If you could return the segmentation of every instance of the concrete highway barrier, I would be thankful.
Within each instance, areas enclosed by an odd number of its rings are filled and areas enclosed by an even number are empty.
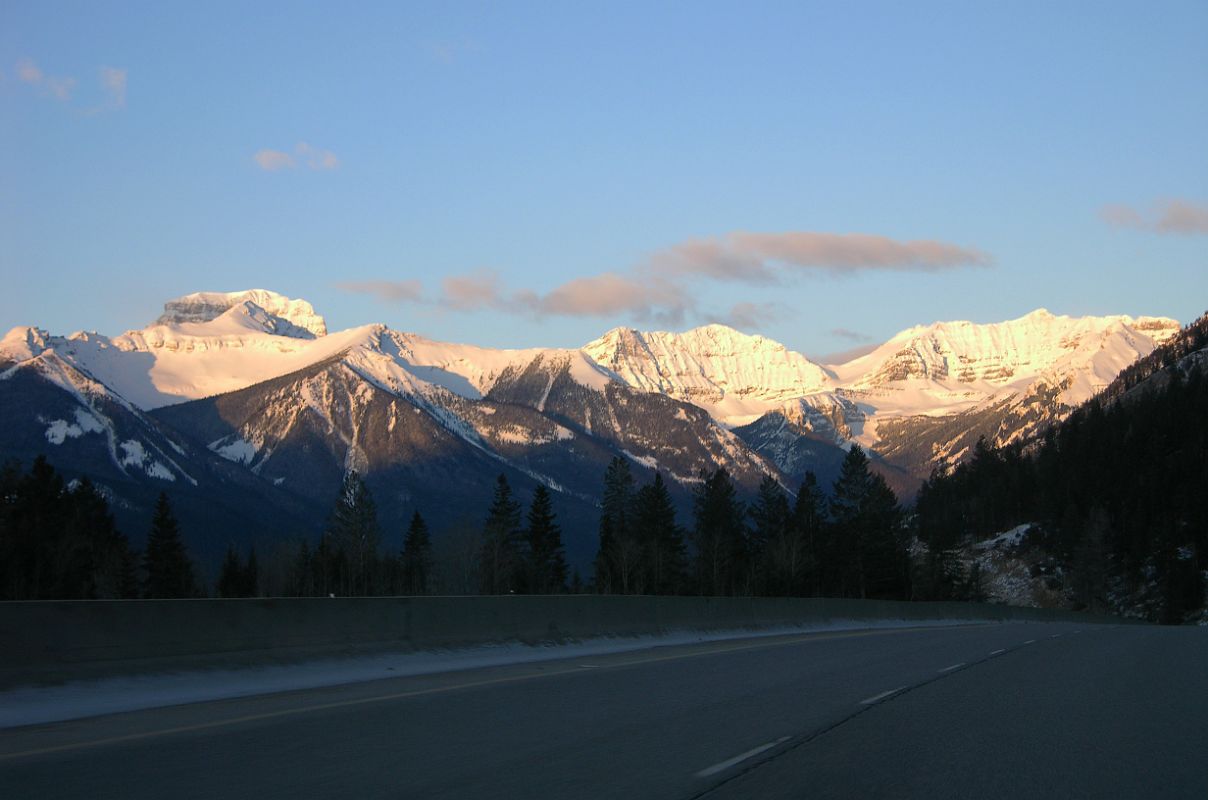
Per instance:
[[[1065,611],[969,603],[789,598],[683,597],[571,595],[565,596],[487,596],[0,602],[0,687],[161,670],[275,663],[364,652],[433,650],[503,642],[548,643],[607,637],[649,636],[678,631],[743,631],[819,627],[876,621],[1062,621],[1119,623],[1125,620]]]

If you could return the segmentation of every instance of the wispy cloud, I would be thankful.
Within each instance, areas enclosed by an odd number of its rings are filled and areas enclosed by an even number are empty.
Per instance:
[[[441,64],[449,65],[454,63],[468,54],[476,52],[480,49],[475,42],[466,40],[455,41],[449,40],[427,42],[423,47],[424,52],[433,60]]]
[[[295,168],[300,164],[311,170],[318,171],[334,170],[340,166],[340,160],[332,151],[316,147],[304,142],[299,142],[292,152],[270,149],[261,149],[254,154],[253,158],[259,167],[266,171],[276,171]]]
[[[833,336],[855,342],[867,342],[872,340],[872,337],[861,332],[845,328],[840,327],[832,329],[829,333]]]
[[[61,101],[69,101],[78,82],[72,77],[56,77],[45,74],[41,68],[30,58],[23,58],[16,64],[16,73],[19,81],[37,88],[43,92]]]
[[[444,292],[438,304],[450,309],[460,311],[473,311],[487,309],[500,309],[508,306],[498,273],[490,270],[481,270],[474,273],[443,278],[441,285]]]
[[[720,315],[711,315],[710,319],[739,329],[750,330],[756,330],[782,317],[787,309],[782,303],[756,303],[743,301],[734,304],[727,313]]]
[[[350,281],[337,283],[336,288],[349,293],[370,295],[376,297],[380,301],[389,303],[418,302],[422,299],[423,286],[419,280],[401,280],[397,281],[375,280],[368,281]]]
[[[312,170],[327,170],[336,169],[340,163],[338,158],[332,151],[314,147],[305,142],[300,142],[295,149],[295,154]]]
[[[269,171],[276,171],[284,169],[291,169],[295,167],[296,163],[293,157],[287,152],[269,149],[261,149],[254,154],[253,158],[257,164],[262,170]]]
[[[977,250],[934,240],[900,241],[874,235],[797,232],[765,234],[739,232],[716,238],[687,241],[659,251],[627,271],[613,271],[571,279],[544,292],[531,289],[508,289],[497,272],[486,270],[445,278],[435,296],[426,296],[409,282],[407,291],[394,294],[384,289],[390,282],[374,281],[341,285],[346,291],[367,291],[384,300],[425,304],[458,312],[490,310],[534,316],[626,317],[636,321],[672,325],[694,316],[754,330],[782,314],[783,306],[777,303],[736,302],[726,313],[716,314],[700,310],[696,290],[701,279],[758,286],[784,283],[802,274],[817,273],[841,276],[877,270],[931,272],[991,264],[989,256]]]
[[[127,76],[127,69],[104,66],[100,68],[100,78],[102,89],[107,95],[111,106],[117,108],[124,108],[126,104]]]
[[[764,233],[735,232],[722,237],[687,241],[656,253],[650,259],[649,268],[661,274],[708,277],[713,279],[751,283],[777,283],[792,272],[805,270],[844,274],[873,270],[916,271],[930,272],[990,264],[990,257],[978,250],[933,240],[899,241],[883,236],[855,233],[801,232]]]
[[[1131,206],[1116,204],[1104,205],[1099,212],[1100,218],[1112,227],[1142,230],[1160,234],[1191,235],[1208,234],[1208,206],[1200,205],[1178,198],[1157,203],[1149,214],[1144,214]]]

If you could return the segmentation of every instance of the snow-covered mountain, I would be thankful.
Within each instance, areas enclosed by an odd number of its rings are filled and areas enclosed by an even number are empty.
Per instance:
[[[0,344],[0,363],[6,376],[55,369],[72,374],[63,391],[82,396],[75,384],[88,384],[145,426],[138,465],[112,441],[109,457],[70,463],[91,478],[115,465],[126,479],[115,484],[114,496],[138,483],[124,503],[145,505],[148,496],[190,477],[170,456],[189,452],[245,473],[271,505],[278,502],[311,508],[312,524],[320,524],[344,470],[354,468],[366,475],[377,496],[386,529],[400,529],[417,508],[437,524],[456,523],[485,509],[495,474],[506,473],[522,497],[538,483],[551,487],[568,526],[568,551],[585,561],[593,553],[594,501],[607,461],[618,455],[630,458],[639,477],[661,468],[683,501],[703,470],[726,466],[741,486],[751,489],[774,467],[701,409],[672,397],[633,389],[579,349],[498,350],[440,342],[374,325],[330,333],[308,304],[277,295],[255,292],[194,295],[167,303],[165,315],[148,327],[111,338],[88,332],[60,338],[35,328],[15,328]],[[25,460],[45,451],[62,456],[64,439],[77,440],[106,424],[86,405],[44,418],[36,415],[0,425],[0,450]],[[27,402],[27,390],[12,382],[0,386],[6,400],[23,407],[49,406],[48,401]]]
[[[659,331],[644,333],[633,329],[617,328],[582,347],[585,354],[629,385],[642,391],[662,393],[704,408],[715,418],[730,426],[749,422],[789,401],[833,388],[833,381],[822,367],[779,343],[760,336],[751,336],[722,325],[713,324],[681,333]]]
[[[244,292],[192,294],[170,301],[155,324],[111,338],[90,332],[58,337],[36,328],[15,328],[0,343],[0,396],[13,412],[0,426],[0,450],[21,458],[89,443],[96,451],[77,463],[105,464],[107,479],[156,486],[202,483],[195,473],[214,474],[213,458],[246,476],[247,490],[281,497],[284,504],[311,508],[346,467],[366,472],[384,495],[384,513],[400,520],[424,498],[460,510],[474,486],[487,493],[491,476],[503,470],[522,487],[545,483],[586,521],[606,462],[616,454],[628,457],[639,471],[662,470],[684,497],[702,470],[725,465],[742,486],[754,486],[765,471],[791,486],[809,469],[826,481],[853,440],[869,448],[879,469],[905,494],[936,464],[960,460],[980,435],[1004,443],[1034,434],[1109,383],[1120,371],[1178,332],[1178,323],[1161,317],[1058,317],[1043,310],[1003,323],[942,322],[908,329],[866,355],[841,365],[822,366],[772,340],[713,324],[682,333],[614,329],[579,349],[538,348],[511,350],[441,342],[374,324],[331,333],[311,304],[260,289]]]
[[[1178,322],[1168,318],[1116,316],[1079,318],[1053,315],[1042,308],[1017,319],[1000,323],[940,322],[905,330],[868,354],[831,369],[843,386],[842,393],[863,411],[868,424],[853,438],[915,474],[925,474],[933,465],[961,460],[981,435],[999,445],[1030,437],[1106,387],[1120,371],[1180,331]]]

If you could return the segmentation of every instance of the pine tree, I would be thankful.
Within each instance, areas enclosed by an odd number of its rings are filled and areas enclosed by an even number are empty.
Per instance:
[[[432,548],[427,524],[417,510],[413,516],[405,536],[401,560],[403,591],[409,595],[422,595],[428,593],[432,567]]]
[[[561,530],[556,521],[549,492],[541,484],[535,490],[528,514],[526,533],[528,544],[530,590],[537,594],[562,593],[566,591],[567,570],[561,536]]]
[[[638,490],[634,505],[634,521],[635,537],[641,544],[644,555],[646,582],[646,591],[655,594],[675,594],[679,592],[684,582],[686,555],[683,532],[677,522],[675,509],[670,494],[660,473],[656,473],[653,482]]]
[[[519,544],[521,516],[520,506],[512,497],[510,487],[504,474],[500,474],[497,480],[493,499],[484,525],[480,559],[480,570],[482,593],[492,595],[520,591],[521,554]]]
[[[788,501],[778,481],[766,473],[761,481],[756,500],[749,513],[754,524],[748,535],[748,567],[752,573],[748,579],[756,594],[789,595],[793,589],[793,580],[785,575],[793,570],[789,563],[801,560],[800,548]]]
[[[248,559],[243,571],[242,578],[242,589],[244,597],[257,597],[259,594],[259,578],[260,580],[258,561],[256,551],[253,545],[249,551]]]
[[[793,511],[792,527],[800,549],[800,561],[795,558],[789,560],[787,574],[794,588],[791,593],[817,597],[821,592],[820,565],[822,561],[821,547],[826,520],[824,512],[825,500],[817,483],[816,475],[811,471],[807,471],[799,488]]]
[[[601,502],[600,547],[596,559],[596,590],[603,593],[632,593],[640,582],[641,546],[634,536],[632,514],[634,483],[627,458],[616,456],[611,461],[606,471]]]
[[[193,567],[181,538],[178,525],[166,493],[161,493],[157,502],[144,556],[145,583],[144,596],[150,598],[185,598],[199,596],[199,590],[194,576]]]
[[[711,474],[705,475],[695,497],[693,538],[696,549],[696,573],[699,590],[702,594],[716,596],[734,594],[745,588],[740,581],[744,560],[745,514],[727,470],[720,468]]]
[[[831,525],[827,544],[833,563],[824,565],[824,569],[834,569],[839,577],[838,590],[841,595],[859,597],[901,597],[905,595],[905,551],[900,542],[901,513],[895,496],[883,479],[870,471],[868,458],[858,445],[853,445],[844,460],[830,502]]]
[[[380,532],[377,520],[376,507],[369,489],[356,471],[351,470],[345,475],[340,493],[328,523],[325,537],[334,556],[333,561],[340,567],[336,573],[336,591],[341,594],[365,596],[376,592]]]
[[[232,598],[244,596],[244,587],[243,566],[240,558],[234,546],[230,545],[227,550],[216,587],[218,596],[222,598]]]

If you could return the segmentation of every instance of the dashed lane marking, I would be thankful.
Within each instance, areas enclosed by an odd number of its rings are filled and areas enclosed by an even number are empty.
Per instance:
[[[878,702],[904,690],[907,687],[897,687],[896,689],[889,690],[860,701],[860,705],[870,705]]]
[[[697,778],[706,778],[726,770],[751,758],[767,751],[789,740],[791,737],[786,736],[771,742],[761,745],[731,758],[708,767],[696,773]]]

